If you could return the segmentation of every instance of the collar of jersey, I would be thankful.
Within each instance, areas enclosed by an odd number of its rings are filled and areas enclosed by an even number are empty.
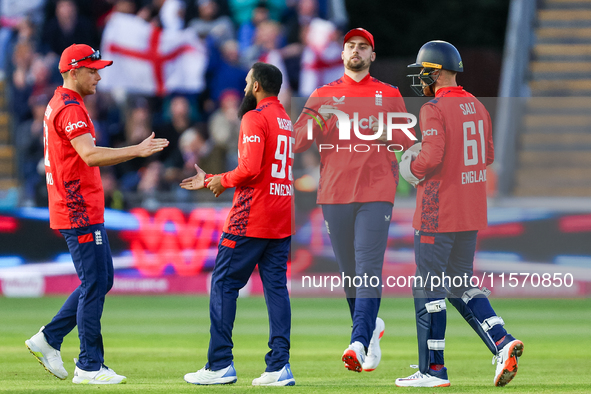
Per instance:
[[[65,91],[65,93],[68,93],[74,96],[81,101],[83,101],[82,97],[76,91],[66,88],[63,86],[59,86],[58,89],[61,90]]]
[[[257,104],[257,108],[258,108],[267,103],[274,102],[278,102],[278,97],[276,96],[271,96],[263,99]]]
[[[343,79],[344,82],[348,84],[357,85],[364,84],[370,81],[370,74],[368,73],[363,79],[358,82],[357,82],[346,74],[344,74]]]
[[[454,87],[447,87],[439,89],[436,94],[435,97],[440,97],[452,91],[459,92],[463,90],[463,87],[461,86],[456,86]]]

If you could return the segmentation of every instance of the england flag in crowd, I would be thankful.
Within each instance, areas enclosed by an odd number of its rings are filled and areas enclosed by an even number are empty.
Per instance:
[[[111,91],[120,90],[130,93],[137,93],[162,96],[172,92],[189,93],[200,93],[205,87],[205,72],[207,65],[207,54],[204,46],[191,30],[164,29],[156,27],[135,15],[119,13],[114,13],[109,20],[103,32],[101,53],[103,57],[114,61],[113,65],[101,71],[101,90]]]

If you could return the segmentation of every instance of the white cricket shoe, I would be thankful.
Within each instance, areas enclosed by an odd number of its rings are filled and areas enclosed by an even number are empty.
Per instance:
[[[47,342],[43,333],[44,326],[42,326],[38,333],[34,335],[29,339],[24,342],[31,353],[47,371],[61,380],[65,380],[69,373],[64,369],[60,351],[54,348]]]
[[[375,370],[379,364],[381,359],[380,339],[381,339],[384,333],[385,329],[385,323],[381,318],[377,317],[376,319],[376,323],[368,349],[367,355],[364,362],[362,363],[362,367],[364,371],[369,372]]]
[[[405,378],[400,378],[396,379],[395,384],[398,387],[446,387],[450,386],[450,382],[447,375],[447,369],[444,367],[441,371],[436,371],[430,370],[429,374],[423,374],[419,371],[418,371],[412,375]]]
[[[76,366],[74,376],[72,380],[73,384],[125,384],[127,381],[126,377],[121,375],[116,374],[113,370],[104,365],[97,371],[87,371],[83,370]],[[74,358],[75,363],[78,361]]]
[[[366,356],[364,347],[362,343],[358,341],[355,341],[346,349],[342,357],[342,361],[344,362],[346,369],[357,372],[362,372],[362,364],[364,363]]]
[[[227,384],[231,384],[237,382],[237,376],[233,361],[229,366],[220,370],[214,371],[205,368],[205,367],[198,371],[193,373],[188,373],[184,376],[184,380],[189,383],[199,385]]]
[[[295,380],[292,373],[290,368],[290,364],[288,362],[281,370],[273,372],[264,372],[259,378],[255,378],[252,382],[252,386],[295,386]]]
[[[494,380],[495,386],[504,386],[510,382],[516,375],[518,368],[518,359],[523,353],[524,346],[522,342],[515,339],[507,344],[500,350],[496,356],[493,356],[493,365],[496,361],[496,370]]]

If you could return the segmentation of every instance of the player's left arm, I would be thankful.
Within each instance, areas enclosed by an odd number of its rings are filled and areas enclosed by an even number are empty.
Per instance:
[[[216,175],[206,180],[206,186],[218,197],[225,189],[244,185],[248,183],[261,172],[262,163],[266,141],[267,127],[266,122],[263,116],[254,112],[250,112],[244,115],[241,126],[238,145],[239,156],[238,165],[234,170],[224,173],[220,175]]]

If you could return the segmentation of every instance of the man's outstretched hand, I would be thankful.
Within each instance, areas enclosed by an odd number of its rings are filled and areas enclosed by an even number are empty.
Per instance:
[[[150,136],[145,139],[139,144],[137,145],[139,149],[138,157],[147,157],[153,154],[161,151],[169,145],[169,141],[164,138],[155,138],[155,134],[153,131]]]
[[[206,172],[202,170],[199,166],[195,164],[195,167],[198,173],[192,177],[184,179],[180,184],[180,187],[187,190],[197,190],[201,189],[205,187],[205,180]]]

